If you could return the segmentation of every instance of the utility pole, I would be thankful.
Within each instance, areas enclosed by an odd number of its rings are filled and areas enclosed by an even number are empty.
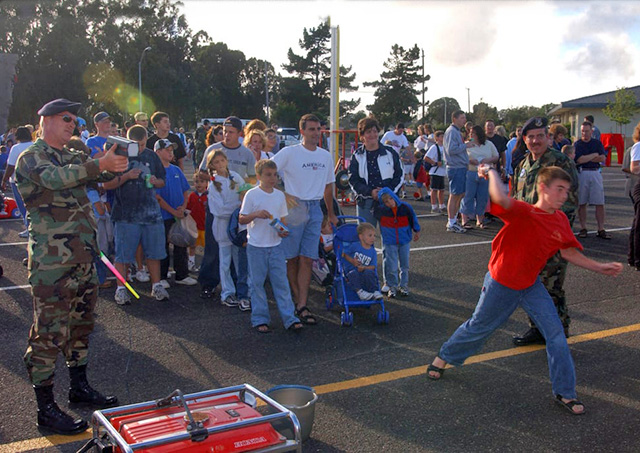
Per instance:
[[[470,88],[466,88],[466,89],[468,93],[468,108],[467,112],[469,113],[471,112],[470,105]]]
[[[265,78],[265,84],[266,106],[266,115],[267,123],[268,125],[270,119],[269,98],[268,74],[268,69],[267,62],[266,60],[264,64]]]
[[[153,48],[149,47],[146,47],[143,51],[140,58],[138,68],[139,96],[138,100],[139,102],[139,111],[142,111],[142,86],[141,67],[144,56],[146,52],[151,50]]]
[[[422,67],[422,121],[424,121],[425,115],[425,58],[424,49],[421,49]]]
[[[447,101],[446,97],[443,98],[444,102],[444,123],[446,126],[447,122]]]

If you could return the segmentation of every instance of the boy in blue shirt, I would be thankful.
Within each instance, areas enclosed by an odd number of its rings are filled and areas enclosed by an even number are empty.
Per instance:
[[[166,245],[166,257],[161,262],[161,284],[166,288],[170,287],[167,278],[170,260],[168,236],[175,219],[186,217],[185,211],[188,200],[188,195],[190,188],[188,181],[180,168],[172,164],[174,144],[166,139],[159,139],[154,146],[154,150],[162,162],[166,173],[165,186],[156,190],[156,197],[160,206],[165,229]],[[173,259],[176,284],[191,286],[197,284],[197,281],[189,276],[188,263],[188,248],[173,245]]]
[[[359,241],[352,243],[345,248],[343,254],[345,261],[345,273],[350,287],[355,291],[361,300],[372,300],[382,298],[382,294],[378,289],[378,282],[376,273],[377,263],[377,253],[373,245],[375,241],[375,227],[369,223],[364,222],[359,225],[357,230]]]
[[[400,295],[405,297],[409,295],[408,285],[409,279],[409,260],[411,240],[417,241],[419,238],[420,226],[413,208],[408,204],[400,201],[396,194],[387,188],[382,188],[378,194],[379,203],[374,210],[374,215],[379,222],[383,245],[383,270],[385,285],[389,287],[388,298],[395,298],[398,290]],[[398,262],[400,266],[400,280],[398,286]]]

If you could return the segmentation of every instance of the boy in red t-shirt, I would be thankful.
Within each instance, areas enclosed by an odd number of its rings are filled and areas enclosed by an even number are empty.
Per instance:
[[[208,180],[206,176],[198,171],[194,176],[195,191],[189,195],[187,207],[196,223],[198,231],[198,236],[195,246],[189,247],[188,269],[192,272],[196,272],[200,269],[196,268],[195,258],[197,246],[204,247],[205,225],[205,217],[208,201]]]
[[[578,401],[575,389],[575,369],[562,325],[550,296],[537,276],[548,259],[559,250],[563,258],[571,263],[592,271],[613,276],[618,275],[622,269],[621,262],[600,263],[587,258],[578,250],[583,248],[573,234],[567,217],[560,209],[567,198],[571,185],[571,177],[559,167],[545,167],[539,171],[537,178],[538,201],[533,205],[511,199],[504,193],[499,173],[485,165],[479,165],[478,175],[489,179],[492,207],[491,212],[503,220],[505,224],[492,243],[492,253],[479,300],[472,317],[460,326],[452,336],[442,346],[438,355],[427,369],[427,377],[436,381],[442,376],[446,365],[460,366],[470,356],[478,351],[489,336],[505,322],[519,305],[523,308],[540,329],[545,339],[553,393],[556,401],[575,415],[584,414],[585,406]]]

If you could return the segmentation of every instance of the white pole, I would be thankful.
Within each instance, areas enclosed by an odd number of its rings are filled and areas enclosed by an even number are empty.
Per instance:
[[[339,40],[339,27],[331,27],[331,68],[330,91],[330,131],[337,131],[339,127]],[[330,141],[329,152],[334,156],[334,163],[338,158],[338,134],[332,132],[330,136]]]

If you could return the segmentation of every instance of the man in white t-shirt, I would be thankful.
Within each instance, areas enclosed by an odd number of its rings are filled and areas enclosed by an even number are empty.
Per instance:
[[[384,145],[392,147],[398,154],[401,149],[409,147],[409,143],[407,138],[404,134],[405,127],[403,123],[398,123],[394,130],[386,132],[383,136],[381,142]]]
[[[284,183],[288,202],[291,207],[287,218],[290,234],[282,241],[287,261],[287,275],[297,309],[296,314],[304,323],[312,325],[318,323],[307,307],[307,301],[313,260],[318,259],[318,247],[323,216],[319,201],[324,198],[329,218],[333,225],[337,224],[337,219],[333,211],[333,198],[335,178],[333,160],[329,152],[317,146],[320,136],[321,127],[319,119],[315,115],[307,114],[301,118],[299,123],[302,139],[301,144],[286,147],[273,156],[272,160],[277,163],[278,171]]]
[[[432,165],[429,171],[430,178],[432,212],[436,213],[447,214],[447,207],[444,203],[444,196],[446,169],[446,164],[444,160],[443,146],[444,132],[440,130],[434,134],[436,142],[427,152],[424,158],[424,161]]]

